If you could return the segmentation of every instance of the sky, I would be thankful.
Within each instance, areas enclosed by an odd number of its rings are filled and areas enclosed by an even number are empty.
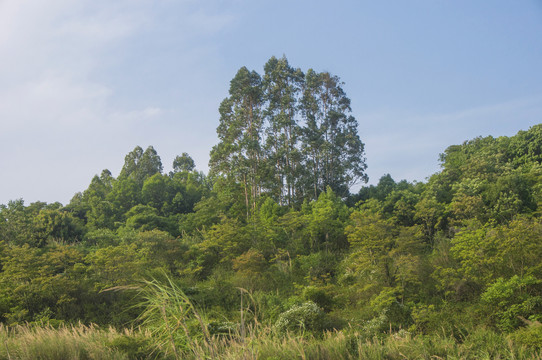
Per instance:
[[[229,82],[242,65],[263,74],[263,66],[271,56],[286,56],[291,65],[305,70],[328,71],[340,77],[352,105],[352,114],[359,122],[359,135],[365,145],[370,185],[388,172],[395,180],[422,181],[439,170],[438,155],[449,146],[479,136],[509,136],[542,122],[542,0],[473,0],[411,0],[367,1],[273,0],[0,0],[0,205],[22,197],[26,204],[36,201],[68,203],[74,194],[87,188],[93,176],[108,168],[117,177],[124,162],[124,156],[136,147],[154,146],[168,172],[175,156],[187,151],[194,159],[199,170],[206,172],[210,149],[217,143],[218,105],[228,94]]]

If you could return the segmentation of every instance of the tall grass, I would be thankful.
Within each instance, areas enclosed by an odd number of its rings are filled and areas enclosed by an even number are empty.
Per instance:
[[[117,331],[113,329],[101,330],[92,326],[67,326],[55,329],[51,327],[19,326],[9,328],[0,324],[0,359],[49,359],[53,360],[66,359],[129,359],[127,353],[116,349],[110,345],[123,336],[135,337],[134,333],[127,330],[123,333]]]
[[[144,309],[138,319],[143,327],[149,330],[155,342],[155,346],[158,351],[166,355],[172,355],[176,359],[182,359],[191,354],[197,357],[199,353],[194,350],[200,347],[200,338],[210,351],[210,355],[214,356],[210,342],[211,338],[205,321],[192,303],[179,286],[167,277],[165,283],[155,279],[151,281],[146,281],[140,291],[141,302],[137,305]]]
[[[0,326],[0,359],[177,359],[270,359],[274,360],[289,359],[325,360],[330,359],[486,359],[542,359],[542,352],[538,349],[517,344],[505,336],[486,329],[478,329],[459,341],[452,337],[441,335],[414,335],[404,331],[371,338],[351,329],[326,333],[322,336],[289,333],[279,334],[270,326],[253,326],[248,324],[244,339],[239,332],[226,336],[196,337],[185,347],[178,347],[176,354],[168,346],[157,348],[156,334],[150,331],[136,330],[118,331],[112,328],[102,329],[92,326],[77,325],[58,328],[47,327],[19,326],[12,328]]]
[[[516,345],[505,337],[488,330],[480,330],[469,336],[462,344],[452,337],[433,335],[429,336],[419,335],[412,335],[406,332],[367,339],[361,334],[355,332],[343,331],[328,332],[322,337],[297,335],[290,333],[280,335],[275,333],[272,329],[266,328],[249,334],[243,343],[237,339],[214,338],[212,343],[214,354],[218,354],[217,359],[271,359],[275,360],[300,359],[322,360],[333,359],[388,359],[392,360],[417,359],[542,359],[542,353],[538,350]],[[211,358],[205,347],[199,347],[193,351],[199,359]]]

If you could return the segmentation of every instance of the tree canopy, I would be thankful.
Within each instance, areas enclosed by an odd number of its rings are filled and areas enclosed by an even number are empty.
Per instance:
[[[360,181],[367,181],[364,147],[357,130],[357,122],[351,114],[350,102],[342,88],[342,83],[339,78],[326,72],[318,73],[311,69],[304,73],[301,69],[292,67],[285,57],[278,59],[273,57],[265,64],[263,76],[242,66],[231,81],[229,95],[220,105],[220,122],[217,131],[220,142],[211,151],[210,169],[212,173],[242,185],[247,213],[254,212],[262,197],[269,196],[282,205],[298,208],[304,200],[315,200],[329,187],[341,197],[346,198],[352,185]]]

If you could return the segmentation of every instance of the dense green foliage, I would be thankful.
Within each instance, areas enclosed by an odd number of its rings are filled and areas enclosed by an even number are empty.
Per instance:
[[[195,170],[195,163],[186,152],[174,159],[172,172],[164,174],[161,159],[152,147],[130,151],[117,179],[107,169],[93,178],[86,190],[75,195],[69,204],[13,201],[0,207],[0,321],[5,324],[96,324],[120,327],[142,323],[150,329],[180,316],[173,335],[163,328],[163,347],[171,342],[177,351],[188,351],[190,342],[233,332],[246,336],[245,327],[264,325],[277,330],[310,334],[321,341],[322,331],[347,328],[370,337],[406,329],[410,341],[425,341],[415,336],[439,332],[452,342],[482,329],[498,337],[508,336],[519,344],[536,348],[541,346],[540,325],[542,318],[542,124],[511,137],[481,137],[448,148],[440,157],[442,170],[423,182],[395,181],[389,174],[355,194],[348,192],[353,181],[365,178],[363,151],[349,103],[337,76],[292,68],[285,59],[270,58],[263,76],[242,67],[231,82],[230,95],[220,106],[219,143],[212,149],[209,176]],[[182,294],[171,313],[163,314],[156,302],[165,295]],[[159,287],[164,281],[172,288],[153,297],[132,287]]]

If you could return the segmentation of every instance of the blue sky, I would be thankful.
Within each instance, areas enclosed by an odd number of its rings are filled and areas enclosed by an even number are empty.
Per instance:
[[[359,125],[359,135],[365,143],[370,183],[376,183],[383,174],[390,173],[394,179],[422,180],[439,169],[438,156],[446,147],[480,135],[508,136],[542,121],[542,2],[537,0],[505,1],[480,1],[476,0],[342,1],[184,0],[75,0],[0,0],[0,152],[0,204],[22,197],[27,204],[36,200],[67,203],[74,193],[85,190],[93,175],[107,167],[117,176],[127,153],[137,146],[155,146],[167,172],[175,156],[188,151],[200,170],[206,171],[210,148],[217,143],[218,105],[227,94],[230,80],[242,65],[260,72],[269,57],[286,55],[291,65],[304,69],[326,70],[341,77]]]

